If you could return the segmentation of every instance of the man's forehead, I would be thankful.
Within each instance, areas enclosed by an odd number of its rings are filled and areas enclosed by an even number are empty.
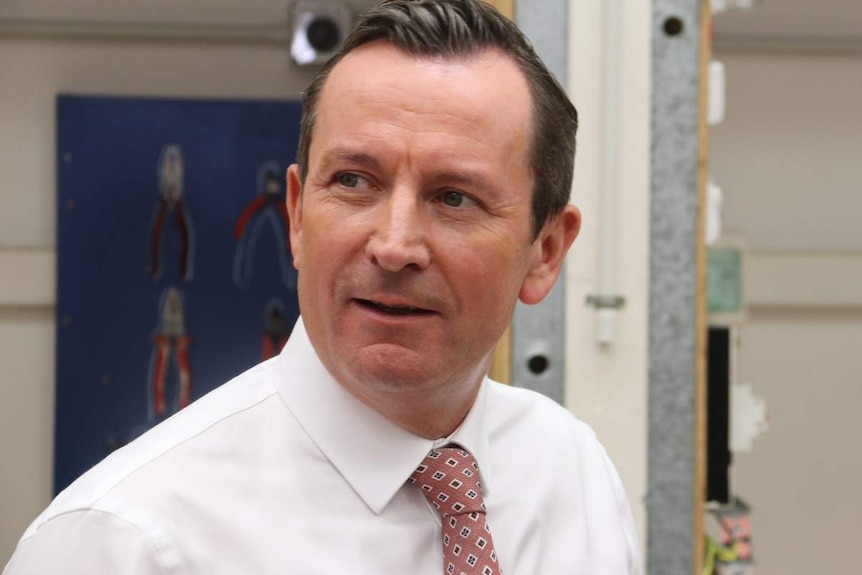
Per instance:
[[[524,74],[508,54],[494,48],[455,57],[414,54],[400,48],[387,41],[377,41],[359,47],[349,53],[333,68],[321,90],[315,116],[315,132],[324,123],[337,122],[344,128],[361,110],[365,119],[368,113],[388,116],[400,112],[436,116],[440,122],[461,120],[494,131],[507,124],[531,134],[533,119],[532,94]],[[424,127],[434,131],[434,124]]]
[[[472,49],[465,48],[457,51],[446,51],[420,50],[401,45],[388,39],[383,38],[364,43],[352,49],[343,56],[340,63],[350,58],[368,52],[384,50],[399,54],[418,61],[429,60],[441,61],[462,62],[476,59],[488,53],[494,52],[504,55],[501,50],[493,46],[477,46]]]
[[[357,65],[376,67],[383,66],[396,60],[402,65],[412,66],[419,70],[432,66],[457,68],[480,62],[486,65],[495,65],[501,69],[509,68],[526,85],[528,80],[511,55],[494,46],[480,47],[474,50],[469,50],[453,53],[416,52],[400,46],[388,40],[383,39],[366,43],[346,53],[330,72],[323,88],[331,82],[332,77],[345,75],[345,71]]]
[[[321,89],[315,123],[328,112],[341,116],[354,111],[348,103],[356,103],[357,99],[402,105],[406,100],[396,100],[404,92],[410,92],[409,106],[435,106],[435,100],[447,104],[479,100],[515,121],[522,119],[532,123],[533,95],[526,77],[510,55],[494,47],[455,56],[411,53],[387,41],[376,41],[361,46],[348,53],[331,71]],[[412,90],[421,85],[421,90]]]

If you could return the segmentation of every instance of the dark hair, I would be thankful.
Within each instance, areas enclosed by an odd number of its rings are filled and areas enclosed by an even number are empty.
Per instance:
[[[496,48],[509,55],[527,79],[533,101],[533,133],[530,148],[530,162],[534,183],[532,202],[533,238],[537,237],[545,223],[563,210],[569,199],[574,165],[577,113],[562,87],[536,54],[529,41],[517,27],[490,5],[480,0],[387,0],[363,15],[339,52],[324,65],[303,95],[303,113],[297,159],[301,181],[307,176],[309,149],[320,93],[330,72],[345,55],[360,46],[378,40],[385,40],[407,53],[419,56],[461,57],[474,55],[486,50]]]

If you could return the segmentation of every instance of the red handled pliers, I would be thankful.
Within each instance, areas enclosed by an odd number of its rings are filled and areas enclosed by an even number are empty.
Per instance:
[[[188,356],[188,350],[192,339],[186,334],[182,296],[176,288],[171,287],[167,289],[162,298],[160,325],[154,337],[154,345],[151,363],[151,416],[164,416],[168,411],[166,396],[166,376],[173,357],[178,377],[177,408],[182,409],[190,403],[191,393],[191,373]]]
[[[183,163],[181,150],[178,145],[171,144],[164,147],[161,154],[159,164],[159,197],[150,231],[150,263],[148,274],[156,280],[161,274],[161,262],[162,232],[165,220],[169,215],[173,213],[180,238],[180,278],[189,281],[192,276],[193,238],[191,222],[187,209],[183,201]]]

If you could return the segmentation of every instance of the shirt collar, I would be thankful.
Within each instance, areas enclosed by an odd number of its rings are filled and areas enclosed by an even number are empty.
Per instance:
[[[434,441],[416,435],[398,426],[354,397],[333,378],[322,364],[313,348],[300,318],[277,361],[279,377],[275,384],[281,398],[311,439],[374,513],[379,514],[433,447],[457,443],[472,453],[479,465],[484,493],[489,493],[491,486],[491,469],[485,420],[485,410],[487,379],[482,384],[473,406],[459,428],[448,437]]]

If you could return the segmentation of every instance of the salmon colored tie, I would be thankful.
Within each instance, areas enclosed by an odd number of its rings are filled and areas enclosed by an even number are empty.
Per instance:
[[[441,514],[444,571],[445,575],[501,575],[487,519],[477,464],[473,456],[463,448],[450,446],[432,450],[409,478]]]

